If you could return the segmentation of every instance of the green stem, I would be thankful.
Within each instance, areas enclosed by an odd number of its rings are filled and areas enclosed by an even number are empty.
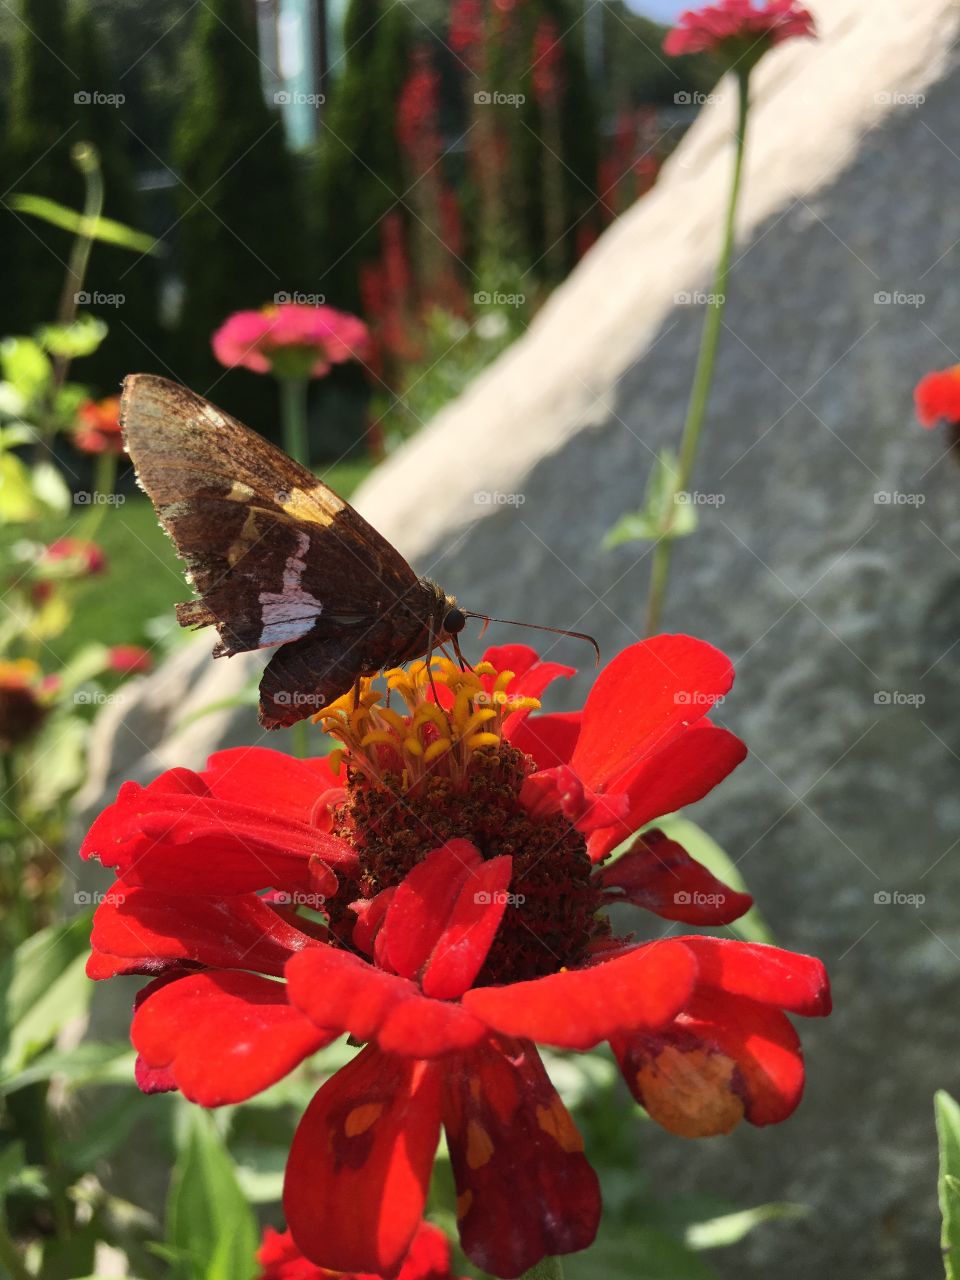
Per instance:
[[[308,421],[307,414],[309,379],[301,377],[282,377],[280,381],[283,436],[285,449],[289,456],[305,467],[309,467]]]
[[[108,498],[113,495],[116,483],[117,467],[117,455],[110,452],[104,452],[97,456],[94,474],[92,502],[91,509],[86,515],[79,534],[88,540],[93,538],[104,517]]]
[[[104,187],[98,152],[90,143],[80,143],[72,152],[73,162],[83,175],[85,184],[85,196],[83,212],[83,229],[74,238],[57,314],[57,323],[68,326],[76,318],[78,293],[82,290],[94,242],[92,233],[102,213],[104,197]],[[59,390],[65,382],[70,362],[69,358],[60,356],[54,360],[54,390]]]
[[[667,588],[673,540],[670,535],[676,496],[687,489],[694,467],[707,409],[721,331],[735,240],[736,217],[742,181],[749,102],[750,68],[737,72],[739,104],[733,177],[729,197],[721,252],[715,276],[713,301],[708,302],[701,338],[700,348],[681,441],[678,464],[670,496],[668,523],[654,549],[644,634],[654,634],[659,627]]]
[[[522,1276],[520,1280],[563,1280],[563,1270],[560,1258],[545,1258]]]

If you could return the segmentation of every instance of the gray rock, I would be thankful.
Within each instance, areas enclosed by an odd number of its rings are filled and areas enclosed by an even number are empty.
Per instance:
[[[823,956],[833,975],[837,1011],[829,1020],[801,1025],[809,1069],[808,1097],[788,1124],[694,1147],[665,1135],[644,1136],[645,1166],[667,1192],[720,1191],[742,1206],[781,1198],[812,1206],[800,1224],[765,1229],[715,1264],[722,1275],[910,1280],[939,1273],[932,1092],[959,1088],[954,1008],[960,965],[958,822],[960,595],[960,474],[940,435],[920,432],[912,418],[911,387],[927,369],[959,361],[955,280],[960,229],[960,168],[956,123],[958,6],[948,0],[836,0],[817,6],[823,40],[788,44],[765,60],[756,78],[746,189],[718,377],[694,487],[714,500],[700,508],[700,533],[677,544],[665,624],[709,639],[736,659],[738,686],[716,717],[747,740],[752,757],[694,813],[737,859],[782,945]],[[369,481],[357,503],[382,531],[472,609],[594,632],[608,656],[639,635],[650,559],[647,545],[600,552],[601,537],[621,512],[638,506],[655,450],[678,439],[703,311],[674,301],[678,291],[708,290],[729,166],[732,93],[726,84],[672,159],[659,186],[604,236],[518,344]],[[201,645],[143,684],[146,753],[131,748],[127,723],[105,726],[84,806],[95,809],[121,772],[142,776],[172,762],[197,765],[224,733],[251,739],[251,721],[225,717],[168,739],[162,710],[170,688],[233,681],[231,662],[207,670]],[[571,642],[544,636],[543,648],[588,668],[588,656]],[[874,300],[883,293],[924,295],[921,305]],[[572,706],[587,687],[582,681],[557,695]],[[875,897],[923,893],[920,907]]]

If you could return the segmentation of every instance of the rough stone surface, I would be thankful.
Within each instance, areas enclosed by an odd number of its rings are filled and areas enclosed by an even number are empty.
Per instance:
[[[719,373],[694,487],[713,501],[700,507],[701,532],[677,545],[666,625],[707,637],[736,659],[738,687],[716,717],[746,738],[753,755],[696,813],[737,859],[782,945],[823,955],[833,973],[837,1011],[830,1020],[801,1026],[809,1067],[808,1097],[789,1124],[695,1147],[664,1135],[645,1139],[644,1158],[661,1188],[720,1192],[743,1206],[775,1198],[813,1207],[799,1224],[767,1228],[712,1263],[722,1275],[910,1280],[939,1274],[932,1094],[940,1086],[960,1092],[954,1010],[960,966],[959,790],[960,473],[941,436],[920,432],[911,415],[911,386],[925,370],[960,361],[955,287],[960,226],[956,4],[941,0],[826,0],[815,6],[823,41],[783,46],[758,73],[738,256],[730,293]],[[594,631],[608,655],[638,635],[648,572],[648,548],[636,544],[603,554],[598,543],[618,514],[637,505],[654,452],[678,437],[703,311],[674,301],[677,291],[707,290],[730,159],[731,94],[725,85],[722,100],[702,114],[656,190],[603,238],[518,344],[367,484],[357,503],[379,528],[473,609]],[[89,810],[119,772],[145,774],[171,762],[196,764],[224,732],[250,741],[252,720],[225,716],[171,736],[162,712],[167,693],[203,677],[221,688],[235,662],[207,670],[204,643],[141,685],[144,714],[137,732],[150,753],[133,749],[126,725],[105,726],[85,803]],[[589,664],[572,642],[545,640],[554,654]],[[875,899],[896,893],[926,895],[920,907]],[[874,300],[893,292],[925,296],[919,305]],[[562,692],[572,706],[582,685]]]

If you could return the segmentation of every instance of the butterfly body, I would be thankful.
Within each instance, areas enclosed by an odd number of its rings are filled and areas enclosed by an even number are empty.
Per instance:
[[[198,598],[176,607],[181,626],[214,626],[219,634],[214,656],[275,647],[260,683],[260,721],[268,729],[293,724],[349,690],[358,678],[420,655],[455,635],[464,623],[455,601],[433,582],[417,576],[400,554],[344,501],[306,470],[249,428],[182,386],[152,375],[132,375],[126,379],[120,408],[125,444],[135,466],[138,482],[153,502],[162,525],[174,541]]]

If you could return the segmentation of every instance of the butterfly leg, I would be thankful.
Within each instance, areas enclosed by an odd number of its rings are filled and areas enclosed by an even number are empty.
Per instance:
[[[468,670],[473,671],[474,669],[470,663],[465,658],[460,647],[458,635],[452,636],[452,642],[454,650],[460,665],[461,670]]]
[[[357,711],[360,705],[361,687],[361,677],[358,675],[354,683],[353,690],[353,711]]]
[[[433,674],[432,665],[432,659],[434,651],[436,647],[436,639],[431,622],[428,634],[428,645],[425,657],[426,668],[431,689],[435,704],[439,706],[440,702]]]

